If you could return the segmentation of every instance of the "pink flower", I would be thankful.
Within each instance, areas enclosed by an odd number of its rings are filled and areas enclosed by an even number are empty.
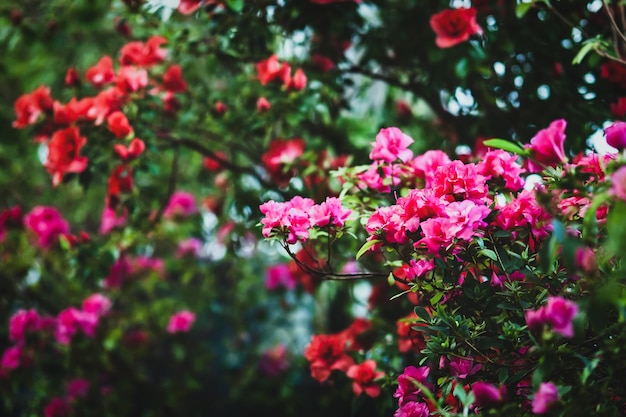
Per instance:
[[[413,157],[413,152],[407,148],[415,141],[396,127],[382,128],[376,136],[376,141],[372,143],[373,148],[369,156],[373,160],[381,160],[390,163],[394,162],[399,158],[402,162],[406,162]]]
[[[21,309],[14,313],[9,320],[9,340],[16,342],[23,342],[27,331],[35,331],[39,329],[39,323],[40,319],[36,309],[25,310]]]
[[[474,406],[489,408],[494,407],[504,402],[506,397],[506,387],[502,384],[499,388],[491,384],[477,380],[472,386],[472,388],[475,398]]]
[[[290,269],[287,264],[279,264],[267,268],[265,278],[265,285],[267,289],[271,291],[276,289],[280,286],[282,286],[289,290],[293,290],[296,285],[296,281],[292,274]]]
[[[451,375],[461,379],[465,379],[479,371],[483,367],[479,364],[474,365],[474,362],[472,358],[464,358],[454,357],[450,359],[449,367]]]
[[[201,3],[202,3],[202,0],[181,0],[179,4],[177,9],[181,14],[188,15],[193,13],[199,8]]]
[[[296,90],[302,90],[306,88],[307,82],[307,78],[304,72],[301,68],[298,68],[295,72],[292,79],[291,78],[290,87]]]
[[[140,69],[129,66],[122,66],[118,72],[115,84],[120,90],[127,92],[135,92],[143,88],[147,87],[149,78],[148,77],[148,72],[144,69]]]
[[[438,167],[447,165],[452,162],[445,152],[438,150],[429,150],[423,154],[416,156],[410,163],[411,166],[416,176],[425,180],[425,187],[430,187],[432,183],[434,174]]]
[[[127,256],[123,255],[111,266],[110,272],[104,281],[104,287],[109,289],[114,288],[119,288],[126,279],[129,278],[132,272],[132,266]]]
[[[15,369],[19,367],[21,363],[22,353],[22,344],[18,344],[11,347],[7,348],[4,352],[0,361],[0,370],[8,370]]]
[[[545,307],[545,320],[551,324],[553,331],[569,338],[573,337],[573,325],[572,321],[578,311],[578,307],[575,302],[559,297],[549,297],[547,304]]]
[[[538,414],[543,414],[549,411],[560,399],[557,388],[552,382],[547,382],[545,383],[541,383],[537,392],[536,392],[532,402],[532,409],[533,413]]]
[[[352,212],[352,210],[344,209],[341,204],[341,200],[335,197],[327,197],[325,202],[321,203],[320,205],[316,205],[311,208],[309,212],[311,222],[313,226],[324,227],[328,225],[339,227],[343,226],[346,220]]]
[[[167,327],[167,331],[172,334],[179,332],[188,332],[190,329],[196,318],[196,315],[192,312],[187,310],[183,310],[176,313],[171,316],[168,323]]]
[[[609,145],[619,150],[623,150],[626,146],[626,122],[619,121],[614,123],[605,129],[606,140]]]
[[[626,166],[622,166],[616,171],[611,175],[611,192],[618,198],[626,202]]]
[[[524,179],[519,175],[526,171],[517,162],[517,156],[501,150],[496,150],[487,152],[476,166],[476,171],[487,179],[500,179],[504,180],[506,188],[512,191],[520,190],[524,185]]]
[[[188,256],[195,257],[199,257],[201,253],[203,244],[202,245],[202,241],[196,238],[189,238],[179,242],[176,254],[176,256],[180,258]]]
[[[198,209],[196,205],[195,198],[191,193],[180,191],[175,191],[172,195],[166,208],[163,214],[164,218],[169,219],[188,217],[197,213]]]
[[[443,198],[448,201],[474,200],[476,202],[482,202],[488,196],[488,189],[486,185],[486,178],[478,173],[475,164],[465,164],[459,160],[455,160],[446,165],[439,166],[436,170],[432,178],[431,186],[436,197]]]
[[[286,243],[293,244],[300,240],[305,241],[308,237],[311,224],[308,212],[315,205],[314,200],[297,196],[290,201],[281,203],[273,201],[268,201],[260,206],[261,213],[266,216],[261,220],[263,227],[262,232],[265,237],[270,237],[272,233],[277,232],[284,236]]]
[[[65,399],[58,397],[54,397],[46,406],[44,409],[44,417],[64,417],[69,416],[71,412],[71,408],[69,403]]]
[[[70,343],[72,338],[76,333],[79,328],[87,337],[95,337],[95,329],[98,323],[98,315],[86,312],[73,307],[70,307],[60,312],[57,318],[57,325],[55,334],[55,338],[58,343],[66,345]]]
[[[404,369],[403,374],[399,375],[397,379],[398,383],[398,387],[393,395],[394,398],[398,398],[398,406],[401,407],[406,403],[416,401],[423,390],[416,382],[426,387],[430,390],[433,386],[428,382],[428,378],[430,370],[426,365],[418,368],[414,366],[409,366]]]
[[[24,225],[38,237],[37,243],[40,248],[48,248],[55,244],[60,236],[69,233],[69,224],[62,218],[60,213],[54,207],[42,206],[35,206],[24,218]]]
[[[75,378],[68,382],[66,388],[68,400],[72,401],[78,398],[86,397],[90,386],[90,384],[88,380],[81,378]]]
[[[358,396],[363,392],[370,397],[374,398],[380,395],[380,386],[375,381],[384,376],[384,372],[376,371],[376,362],[372,360],[367,360],[359,365],[353,365],[347,370],[346,375],[353,380],[352,386],[354,394]]]
[[[394,413],[394,417],[426,417],[430,416],[430,411],[426,403],[420,402],[411,401],[404,404]]]
[[[539,172],[549,166],[554,167],[558,164],[566,163],[568,159],[565,154],[564,148],[566,121],[563,119],[559,119],[552,122],[549,127],[541,130],[531,139],[530,144],[527,148],[530,148],[533,154],[533,158],[535,162],[528,160],[528,167],[531,172]]]
[[[287,356],[287,350],[285,346],[280,344],[265,350],[262,355],[259,362],[259,367],[264,374],[271,377],[276,376],[283,372],[288,368],[289,362]]]
[[[268,100],[264,97],[260,97],[257,101],[256,106],[258,112],[261,113],[268,111],[271,107],[271,105]]]
[[[458,9],[448,9],[431,16],[430,21],[430,25],[437,36],[435,41],[438,48],[448,48],[468,40],[472,35],[483,33],[481,28],[476,21],[476,8],[460,8]]]
[[[110,300],[105,296],[99,293],[95,293],[83,300],[82,304],[82,308],[84,312],[95,315],[100,317],[108,313],[110,309],[112,304]]]
[[[122,213],[118,217],[118,213],[113,209],[105,206],[102,213],[100,227],[99,232],[104,235],[109,233],[112,230],[124,226],[127,220],[127,210],[124,208]]]

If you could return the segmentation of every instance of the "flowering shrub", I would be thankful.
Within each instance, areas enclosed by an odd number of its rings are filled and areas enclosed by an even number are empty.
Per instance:
[[[622,119],[625,113],[622,5],[607,2],[487,1],[423,2],[402,0],[130,1],[49,2],[0,4],[0,137],[0,185],[4,197],[0,206],[0,414],[14,416],[238,415],[333,416],[428,415],[623,414],[623,289],[621,261],[626,168],[621,154],[587,152],[587,138],[595,132],[621,153],[625,143]]]
[[[413,157],[408,147],[413,141],[396,128],[381,129],[370,155],[373,166],[387,166],[375,183],[363,186],[359,176],[367,167],[350,167],[337,172],[344,180],[340,212],[352,213],[345,223],[333,223],[331,230],[310,220],[305,213],[315,213],[313,200],[304,205],[300,196],[284,203],[266,202],[261,207],[264,236],[279,240],[289,253],[295,243],[318,256],[317,267],[306,269],[329,278],[346,279],[351,274],[335,274],[330,251],[341,236],[362,235],[366,242],[356,254],[363,266],[353,277],[378,276],[403,289],[389,303],[408,299],[414,307],[405,306],[409,321],[398,322],[395,344],[381,341],[354,349],[346,332],[314,336],[304,353],[310,364],[312,377],[323,383],[339,371],[354,380],[354,393],[378,397],[381,388],[394,385],[384,374],[397,376],[397,416],[441,414],[460,415],[470,409],[483,414],[493,409],[510,416],[557,412],[561,415],[601,408],[608,416],[623,412],[625,405],[620,375],[625,371],[621,363],[605,356],[624,340],[623,284],[620,280],[618,214],[624,209],[624,200],[611,191],[617,185],[610,178],[625,164],[620,155],[576,154],[569,163],[563,152],[565,120],[558,120],[532,138],[527,149],[497,139],[484,144],[515,149],[518,156],[502,150],[490,150],[481,158],[476,157],[464,162],[431,152]],[[370,305],[367,317],[374,325],[369,331],[388,332],[388,323],[380,320],[385,302]],[[541,183],[528,183],[529,174],[541,172]],[[415,332],[416,336],[406,345],[407,332]],[[388,141],[389,133],[403,141]],[[383,363],[383,373],[374,370]],[[426,164],[430,170],[415,169]]]

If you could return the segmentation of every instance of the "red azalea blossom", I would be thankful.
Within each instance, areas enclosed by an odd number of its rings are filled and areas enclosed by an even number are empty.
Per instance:
[[[262,85],[265,85],[272,81],[277,80],[282,82],[286,86],[290,85],[291,75],[290,77],[291,69],[287,63],[279,63],[277,55],[273,54],[267,59],[259,62],[256,64],[257,76]]]
[[[121,91],[128,92],[134,92],[146,87],[148,84],[148,74],[146,70],[130,66],[122,66],[118,72],[115,84]]]
[[[261,113],[268,111],[271,107],[271,105],[268,100],[264,97],[260,97],[257,101],[256,106],[258,112]]]
[[[81,118],[87,118],[87,114],[93,103],[93,99],[89,97],[77,100],[74,96],[68,103],[64,105],[57,101],[55,101],[53,105],[54,119],[54,123],[61,126],[67,126],[73,124]]]
[[[306,87],[307,83],[307,78],[304,72],[301,68],[298,68],[294,74],[293,77],[290,82],[290,87],[296,90],[302,90]]]
[[[270,144],[269,150],[261,156],[263,164],[274,181],[283,186],[287,184],[293,173],[284,171],[285,167],[292,164],[303,154],[305,145],[304,140],[299,138],[287,140],[279,139],[273,140]]]
[[[127,118],[123,113],[119,111],[115,111],[107,117],[107,126],[108,130],[112,132],[117,138],[122,138],[126,137],[133,132],[133,128],[131,127]]]
[[[184,80],[182,76],[182,68],[178,65],[171,65],[166,71],[163,76],[163,83],[162,85],[165,90],[173,92],[184,92],[187,88],[187,84]]]
[[[93,66],[87,69],[85,76],[86,80],[90,82],[94,87],[99,88],[106,84],[113,82],[115,75],[113,68],[113,59],[109,56],[104,56]]]
[[[347,371],[354,363],[353,359],[345,353],[345,349],[346,339],[343,333],[332,335],[313,335],[310,344],[305,348],[304,355],[306,359],[310,362],[310,368],[312,377],[320,382],[326,381],[333,370]]]
[[[63,177],[66,173],[80,173],[86,169],[88,161],[86,157],[80,156],[80,148],[86,144],[87,139],[81,136],[78,127],[70,127],[65,129],[59,130],[54,133],[51,140],[48,144],[48,153],[47,160],[44,164],[47,170],[53,177],[53,185],[56,186],[62,181]]]
[[[468,40],[473,34],[481,34],[482,30],[476,21],[476,8],[460,8],[458,9],[448,9],[440,12],[434,15],[430,18],[430,25],[437,35],[436,40],[437,46],[441,48],[448,48]]]
[[[121,48],[119,62],[123,65],[136,65],[146,67],[150,67],[163,61],[167,55],[167,51],[159,46],[167,42],[166,39],[160,36],[153,36],[144,43],[136,41],[128,43]]]
[[[132,168],[128,165],[120,165],[114,169],[109,178],[108,183],[108,196],[116,196],[122,193],[128,193],[132,191],[133,185],[132,172]]]
[[[118,156],[124,160],[131,160],[137,158],[145,149],[145,145],[143,141],[138,138],[134,138],[131,142],[128,147],[120,144],[114,144],[114,151]]]
[[[53,105],[53,100],[50,94],[49,87],[41,86],[35,90],[28,94],[21,95],[15,102],[14,109],[17,118],[12,125],[16,128],[22,128],[36,123],[40,115],[45,112],[52,109]]]
[[[72,86],[76,85],[80,83],[80,76],[77,70],[76,69],[71,67],[67,70],[65,78],[65,85],[68,86]]]
[[[374,381],[384,376],[384,372],[376,371],[376,362],[372,360],[367,360],[360,364],[351,366],[346,372],[347,376],[354,380],[352,386],[354,394],[358,397],[363,391],[367,395],[373,398],[377,397],[380,393],[380,387]]]

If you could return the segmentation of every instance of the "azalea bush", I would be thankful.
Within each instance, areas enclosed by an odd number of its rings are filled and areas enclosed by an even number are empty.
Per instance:
[[[623,118],[622,6],[599,2],[425,2],[403,0],[113,1],[1,4],[0,149],[2,200],[0,204],[0,385],[3,415],[233,415],[262,411],[278,415],[416,415],[570,413],[582,410],[616,416],[623,412],[623,284],[620,279],[623,199],[623,126],[612,121]],[[593,134],[614,147],[610,157],[591,151],[587,139]]]

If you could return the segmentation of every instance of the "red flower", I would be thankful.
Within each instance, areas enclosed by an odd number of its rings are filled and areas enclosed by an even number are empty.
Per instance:
[[[307,83],[307,78],[304,72],[301,68],[298,68],[294,74],[294,75],[290,82],[289,86],[294,89],[297,90],[302,90],[306,87]]]
[[[313,54],[311,57],[312,64],[319,70],[322,72],[327,72],[331,70],[335,67],[335,65],[331,59],[325,56],[318,54]]]
[[[186,91],[187,85],[182,76],[182,68],[178,65],[171,65],[166,71],[163,76],[163,88],[168,91],[175,92],[181,92]]]
[[[262,113],[269,110],[271,107],[271,105],[268,100],[264,97],[260,97],[257,101],[256,105],[258,113]]]
[[[217,158],[211,158],[207,157],[203,158],[203,165],[206,170],[213,172],[220,171],[222,167],[221,159],[225,161],[228,159],[226,154],[222,151],[218,151],[214,153]]]
[[[373,398],[377,397],[380,393],[380,388],[374,381],[384,376],[384,373],[379,371],[375,371],[376,367],[376,362],[372,360],[368,360],[358,365],[352,365],[347,371],[347,376],[354,380],[352,386],[354,394],[358,397],[363,391],[367,395]]]
[[[294,163],[304,152],[304,140],[299,138],[289,140],[275,139],[270,144],[269,150],[260,157],[262,161],[273,180],[283,186],[287,184],[292,176],[293,172],[285,172],[285,167]]]
[[[178,6],[177,10],[181,13],[187,15],[194,13],[200,6],[202,2],[202,0],[181,0]]]
[[[93,66],[88,69],[85,74],[85,77],[94,87],[99,88],[108,83],[111,83],[114,79],[115,75],[113,69],[113,62],[111,56],[104,56]]]
[[[227,112],[228,108],[222,101],[219,101],[215,103],[215,111],[219,117],[220,116],[221,116]]]
[[[472,34],[481,34],[482,30],[476,22],[476,8],[460,8],[458,9],[450,9],[442,11],[434,15],[430,19],[430,25],[437,35],[436,40],[436,45],[441,48],[448,48],[468,40]]]
[[[283,85],[288,86],[290,82],[290,77],[291,69],[288,63],[280,63],[277,56],[274,54],[267,59],[259,62],[256,64],[257,76],[262,85],[265,85],[272,81],[277,80],[281,81]]]
[[[120,109],[123,100],[125,96],[125,92],[116,87],[113,87],[106,90],[101,91],[97,96],[92,99],[91,106],[87,112],[87,117],[92,120],[94,120],[95,125],[100,125],[109,114]]]
[[[134,92],[146,87],[148,84],[148,74],[146,70],[130,66],[123,66],[118,72],[115,82],[116,86],[122,91],[129,92]]]
[[[35,124],[41,113],[52,109],[53,105],[53,100],[50,94],[50,89],[44,86],[40,86],[35,90],[28,94],[24,94],[17,99],[14,105],[14,109],[17,119],[13,123],[13,127],[18,128],[22,128],[32,124]]]
[[[78,101],[74,96],[68,103],[64,105],[57,101],[55,101],[53,105],[54,117],[54,123],[58,125],[69,125],[75,122],[82,117],[86,117],[89,110],[93,104],[93,99],[88,97]]]
[[[138,138],[134,138],[131,142],[127,148],[121,144],[114,144],[114,151],[118,156],[124,160],[131,160],[137,158],[145,149],[145,145],[143,141]]]
[[[626,115],[626,97],[620,97],[616,103],[611,103],[610,105],[611,114],[617,118],[623,119]]]
[[[160,36],[152,36],[146,43],[140,42],[131,42],[125,45],[121,48],[119,62],[123,65],[136,65],[148,67],[163,61],[167,55],[167,51],[159,46],[168,41]]]
[[[89,159],[80,156],[80,148],[86,144],[87,138],[80,136],[79,128],[73,127],[58,130],[54,133],[51,140],[48,144],[48,153],[47,160],[44,164],[47,170],[53,177],[53,185],[56,186],[62,181],[63,177],[66,173],[79,173],[85,170]]]
[[[126,137],[133,132],[133,128],[130,125],[127,118],[123,113],[119,111],[115,111],[107,117],[107,128],[118,138],[122,138]]]
[[[78,72],[75,68],[71,67],[66,71],[65,82],[66,86],[71,86],[76,85],[80,83],[80,76]]]
[[[127,193],[131,191],[133,187],[132,172],[132,168],[127,165],[120,165],[114,169],[109,178],[108,183],[108,196],[116,196],[122,193]]]
[[[333,370],[347,371],[354,363],[352,358],[346,354],[344,349],[346,341],[344,333],[334,335],[313,335],[310,344],[305,348],[304,355],[306,359],[310,362],[310,368],[312,377],[320,382],[324,382],[330,375]]]

